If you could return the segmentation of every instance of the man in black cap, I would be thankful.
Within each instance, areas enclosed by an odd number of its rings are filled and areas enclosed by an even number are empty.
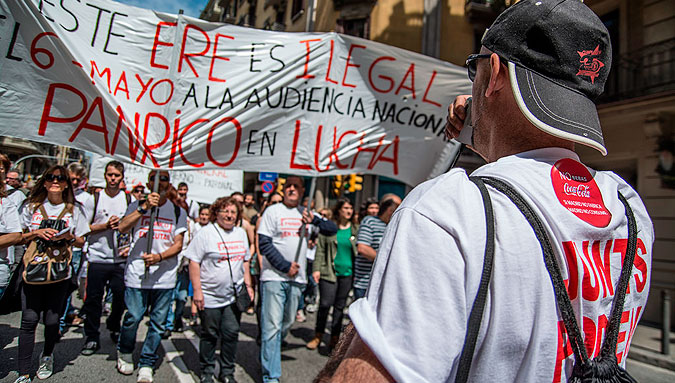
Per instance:
[[[587,168],[573,151],[575,144],[584,144],[607,154],[593,99],[601,93],[611,65],[611,49],[608,32],[596,15],[579,0],[522,0],[503,12],[483,37],[481,52],[468,58],[469,76],[473,81],[471,113],[473,122],[472,147],[489,162],[471,175],[491,178],[485,191],[491,200],[491,210],[483,201],[479,180],[475,184],[461,168],[424,183],[411,192],[393,216],[379,250],[366,296],[349,306],[353,327],[347,330],[332,359],[316,380],[349,381],[447,382],[452,381],[567,381],[573,373],[577,353],[592,359],[600,353],[615,366],[624,366],[631,338],[648,296],[654,228],[642,202],[632,187],[614,173]],[[457,138],[464,128],[468,96],[459,96],[450,107],[446,135]],[[529,218],[538,217],[540,223],[533,226],[510,197],[494,188],[502,184],[510,185],[530,208]],[[625,301],[612,311],[613,303],[626,291]],[[625,259],[632,259],[625,268],[625,277],[619,278]],[[617,342],[603,347],[606,337]]]

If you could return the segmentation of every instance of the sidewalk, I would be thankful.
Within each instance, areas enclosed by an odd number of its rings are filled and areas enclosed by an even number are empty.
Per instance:
[[[651,327],[644,325],[638,325],[633,336],[628,357],[631,359],[673,371],[675,371],[675,333],[670,332],[670,355],[666,356],[661,353],[661,330],[657,328]]]

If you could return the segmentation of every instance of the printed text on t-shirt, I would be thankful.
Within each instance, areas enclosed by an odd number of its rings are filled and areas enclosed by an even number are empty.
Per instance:
[[[217,247],[218,247],[218,251],[221,256],[217,261],[218,263],[222,262],[227,261],[228,257],[230,261],[240,261],[244,260],[246,253],[246,247],[242,241],[230,241],[228,242],[218,242]]]
[[[281,234],[282,238],[289,237],[299,237],[299,230],[302,225],[302,218],[281,218],[280,222],[280,226]]]

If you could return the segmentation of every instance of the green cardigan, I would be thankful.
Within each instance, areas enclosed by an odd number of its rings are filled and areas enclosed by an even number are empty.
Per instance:
[[[313,263],[313,272],[320,271],[321,273],[321,279],[331,282],[336,282],[337,278],[335,274],[334,262],[337,252],[337,233],[336,235],[330,236],[319,235],[317,243],[317,249],[314,262]],[[352,246],[352,262],[357,254],[357,248],[356,239],[358,231],[358,225],[351,224],[351,235],[350,239]]]

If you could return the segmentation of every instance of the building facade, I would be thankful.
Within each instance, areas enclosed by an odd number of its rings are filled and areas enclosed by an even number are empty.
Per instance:
[[[675,294],[675,170],[673,162],[675,123],[675,0],[585,0],[586,4],[601,18],[610,31],[613,47],[612,69],[604,94],[597,102],[609,154],[605,156],[580,145],[577,150],[584,162],[594,168],[614,170],[638,190],[653,218],[656,236],[653,257],[652,291],[643,317],[646,322],[661,323],[662,293]],[[201,18],[257,28],[291,32],[308,31],[333,31],[361,37],[432,56],[462,66],[468,54],[479,51],[481,35],[501,11],[517,1],[499,0],[339,0],[328,1],[307,0],[211,0]],[[377,176],[368,176],[364,182],[363,196],[384,194]],[[459,164],[469,170],[479,166],[483,160],[469,154],[463,154]],[[390,188],[392,179],[381,185]],[[329,190],[329,182],[325,180],[324,191]]]

